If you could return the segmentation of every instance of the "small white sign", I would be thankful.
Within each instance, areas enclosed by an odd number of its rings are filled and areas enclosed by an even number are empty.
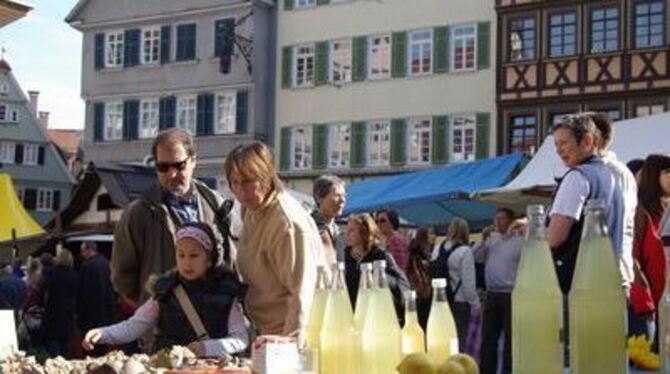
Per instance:
[[[19,350],[18,349],[16,327],[14,319],[14,310],[0,310],[0,358],[3,358]]]

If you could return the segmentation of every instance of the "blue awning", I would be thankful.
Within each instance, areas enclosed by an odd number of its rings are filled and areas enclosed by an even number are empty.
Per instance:
[[[489,159],[452,165],[368,180],[347,186],[347,200],[344,214],[370,212],[385,208],[395,209],[404,220],[421,225],[431,225],[449,222],[455,216],[464,218],[475,227],[490,221],[495,211],[495,206],[489,203],[469,200],[470,194],[478,191],[501,186],[509,182],[521,166],[525,158],[522,154],[517,153]]]

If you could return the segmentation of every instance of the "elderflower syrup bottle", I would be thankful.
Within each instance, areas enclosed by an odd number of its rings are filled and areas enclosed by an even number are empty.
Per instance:
[[[544,207],[540,205],[532,205],[527,208],[528,222],[527,236],[523,246],[514,289],[512,293],[512,372],[516,374],[534,374],[538,373],[555,374],[563,374],[563,353],[560,335],[562,326],[562,297],[549,247],[545,239],[545,218]]]
[[[433,297],[426,330],[427,342],[427,353],[434,363],[443,363],[449,356],[459,353],[459,347],[456,327],[446,294],[447,281],[443,278],[432,279]]]
[[[354,320],[356,327],[360,332],[363,328],[364,320],[374,284],[373,277],[373,270],[372,263],[360,263],[360,278],[354,314]]]
[[[573,374],[605,373],[618,374],[627,373],[628,363],[626,352],[626,300],[617,261],[612,243],[605,224],[605,203],[601,200],[588,200],[586,207],[586,212],[573,281],[569,297],[570,339],[570,367]]]
[[[402,353],[404,357],[412,353],[421,353],[425,352],[425,337],[424,332],[419,323],[418,318],[416,302],[416,292],[412,290],[405,293],[405,324],[402,330]]]
[[[320,336],[327,298],[329,293],[327,275],[325,267],[321,266],[318,266],[317,271],[317,281],[313,304],[310,312],[310,316],[307,328],[306,346],[317,351],[318,352],[320,345]]]

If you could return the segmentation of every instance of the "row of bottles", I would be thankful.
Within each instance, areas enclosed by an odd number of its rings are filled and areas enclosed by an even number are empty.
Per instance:
[[[337,373],[351,373],[386,374],[396,372],[396,367],[406,355],[416,352],[426,352],[437,362],[441,362],[451,355],[458,352],[458,343],[455,325],[446,296],[446,279],[433,279],[434,294],[428,324],[428,330],[425,335],[419,324],[416,309],[416,294],[412,291],[406,295],[405,325],[401,330],[397,317],[391,292],[386,279],[386,262],[382,260],[371,263],[361,263],[361,275],[354,313],[351,308],[344,278],[344,263],[338,263],[329,288],[327,282],[327,274],[324,268],[319,268],[317,287],[308,326],[306,343],[308,347],[318,350],[320,373],[324,374]]]
[[[626,338],[626,302],[614,249],[606,231],[603,202],[589,201],[586,208],[586,214],[570,293],[568,299],[570,363],[571,373],[627,373]],[[545,239],[545,225],[544,208],[539,205],[528,206],[528,224],[527,235],[517,273],[516,285],[512,294],[512,340],[513,372],[518,374],[533,373],[564,373],[563,334],[563,296],[559,288],[550,249]]]

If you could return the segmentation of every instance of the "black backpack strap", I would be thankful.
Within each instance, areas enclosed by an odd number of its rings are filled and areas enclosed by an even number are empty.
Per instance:
[[[445,260],[447,264],[447,270],[448,268],[448,261],[451,255],[458,249],[463,246],[465,245],[461,243],[453,245],[446,253],[446,257]],[[459,279],[459,281],[456,285],[456,287],[452,289],[452,294],[455,296],[460,288],[462,284],[462,279]],[[449,278],[447,281],[450,284],[450,274],[448,274]],[[444,241],[442,246],[444,247]]]
[[[231,223],[231,218],[230,214],[232,210],[234,203],[231,199],[225,199],[219,204],[217,197],[214,194],[206,185],[198,181],[193,181],[199,193],[204,199],[212,210],[214,214],[215,225],[222,237],[222,252],[221,256],[224,264],[234,267],[229,240],[237,241],[239,239],[233,235],[230,229]]]

